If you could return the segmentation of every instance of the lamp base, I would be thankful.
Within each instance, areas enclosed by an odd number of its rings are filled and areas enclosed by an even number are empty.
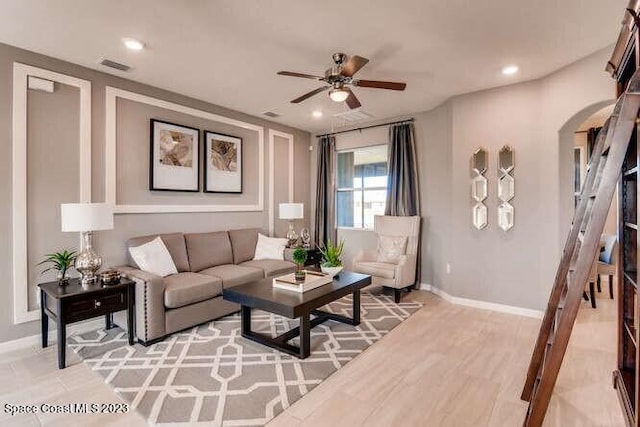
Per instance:
[[[299,238],[294,228],[294,226],[293,221],[289,221],[289,228],[286,235],[287,241],[288,239],[287,247],[291,248],[296,247]]]
[[[83,235],[83,248],[76,258],[75,265],[76,270],[81,274],[81,285],[86,286],[97,282],[97,278],[96,273],[102,265],[102,258],[96,254],[92,247],[92,237],[91,232],[85,232]]]

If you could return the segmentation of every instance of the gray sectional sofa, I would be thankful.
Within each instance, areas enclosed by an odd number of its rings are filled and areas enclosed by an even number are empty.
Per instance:
[[[160,340],[169,334],[238,311],[240,306],[223,300],[222,289],[261,279],[295,271],[295,264],[288,261],[271,259],[253,260],[259,229],[242,229],[206,233],[172,233],[159,235],[167,248],[176,266],[178,273],[164,277],[140,270],[129,255],[129,265],[116,267],[125,276],[136,282],[135,290],[136,304],[136,334],[139,341],[146,346]],[[141,245],[155,239],[158,235],[131,238],[127,243],[127,248]]]

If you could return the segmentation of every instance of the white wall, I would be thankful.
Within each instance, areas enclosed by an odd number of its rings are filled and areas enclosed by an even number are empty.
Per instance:
[[[573,131],[590,115],[612,100],[615,94],[615,84],[603,70],[610,52],[607,48],[538,80],[457,96],[431,111],[414,114],[420,178],[423,221],[423,282],[431,284],[455,296],[540,310],[545,306],[573,211],[572,167]],[[515,150],[515,165],[516,195],[513,201],[515,209],[515,227],[506,233],[497,228],[496,165],[497,152],[506,143]],[[476,230],[471,226],[470,156],[479,145],[489,149],[489,197],[486,202],[489,209],[489,226],[483,231]],[[356,132],[339,135],[339,148],[359,146],[378,139],[381,130]],[[360,246],[372,245],[370,236],[361,231],[341,231],[340,235],[346,238],[350,255]],[[446,263],[451,265],[451,274],[446,273]],[[312,154],[312,165],[317,160]]]

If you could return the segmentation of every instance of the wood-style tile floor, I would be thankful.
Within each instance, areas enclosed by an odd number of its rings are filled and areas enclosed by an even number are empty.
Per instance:
[[[272,421],[268,427],[296,426],[520,426],[527,406],[519,398],[531,350],[538,330],[539,320],[453,305],[429,293],[420,291],[412,293],[407,297],[422,300],[426,306],[411,317]],[[624,426],[622,414],[611,380],[616,358],[616,306],[604,290],[598,297],[598,307],[595,311],[584,301],[581,309],[545,422],[545,426]],[[88,402],[92,403],[119,402],[119,398],[97,373],[90,371],[72,351],[68,351],[68,369],[57,370],[55,345],[44,350],[34,347],[0,355],[0,426],[76,425],[89,426],[145,426],[145,420],[137,414],[109,415],[30,414],[12,417],[4,413],[4,403],[25,404]]]

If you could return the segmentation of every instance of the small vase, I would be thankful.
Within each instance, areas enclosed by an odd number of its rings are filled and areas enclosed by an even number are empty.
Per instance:
[[[306,276],[306,272],[303,270],[297,270],[295,273],[295,280],[301,282],[302,282],[305,280]]]
[[[61,286],[65,286],[69,284],[70,277],[67,271],[63,275],[63,271],[59,271],[57,277],[58,285]]]

